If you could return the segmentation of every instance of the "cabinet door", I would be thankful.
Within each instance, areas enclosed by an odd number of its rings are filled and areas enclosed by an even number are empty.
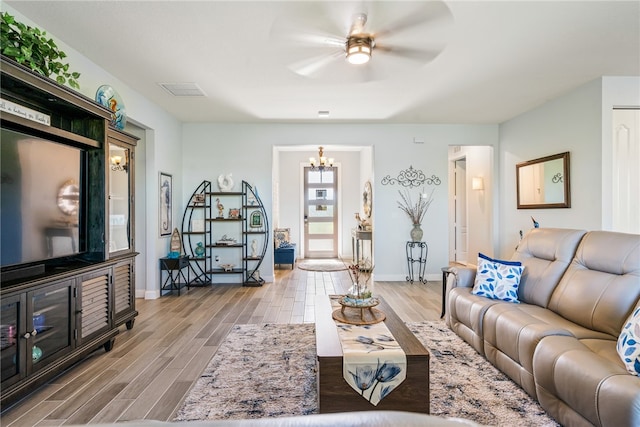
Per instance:
[[[76,280],[70,279],[26,293],[30,306],[26,318],[27,331],[31,331],[31,335],[27,340],[27,347],[25,357],[27,361],[27,373],[36,372],[65,353],[71,351],[73,343],[73,315],[72,311],[73,303],[73,291]]]
[[[24,294],[7,297],[3,297],[0,307],[0,316],[1,320],[0,333],[0,358],[1,380],[3,388],[16,382],[25,377],[26,373],[26,368],[23,356],[26,348],[26,340],[19,338],[26,333],[26,327],[25,323],[26,315]]]
[[[126,259],[116,264],[113,268],[113,272],[112,279],[113,283],[115,320],[116,326],[121,324],[125,321],[130,322],[130,316],[135,310],[135,283],[133,263],[133,259]],[[127,326],[129,330],[133,323],[128,323]]]
[[[97,270],[98,271],[83,275],[79,278],[78,293],[78,303],[80,315],[78,317],[78,345],[80,345],[86,340],[92,337],[92,335],[111,328],[111,320],[109,302],[110,295],[109,292],[110,269]]]
[[[134,151],[137,140],[132,136],[109,128],[108,135],[108,196],[109,236],[108,243],[110,255],[134,251],[134,191],[133,179],[135,175],[134,164]]]

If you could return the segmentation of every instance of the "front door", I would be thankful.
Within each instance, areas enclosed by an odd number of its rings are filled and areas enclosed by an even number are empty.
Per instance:
[[[304,167],[304,232],[305,258],[337,258],[338,254],[337,229],[338,231],[337,216],[337,168],[333,167],[322,171],[308,167]]]

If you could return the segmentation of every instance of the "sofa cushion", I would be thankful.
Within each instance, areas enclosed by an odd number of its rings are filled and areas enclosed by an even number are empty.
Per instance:
[[[546,307],[555,288],[573,259],[579,244],[586,232],[582,230],[547,228],[534,228],[527,233],[518,245],[515,254],[511,257],[511,261],[520,261],[524,268],[518,291],[518,297],[519,301]]]
[[[504,261],[491,258],[479,252],[478,257],[478,265],[472,294],[482,296],[492,299],[497,299],[509,302],[518,303],[518,289],[523,269],[522,264],[516,261]]]
[[[640,306],[634,310],[625,323],[621,333],[617,341],[617,352],[628,370],[631,374],[640,376]]]
[[[591,231],[584,236],[572,262],[553,293],[548,307],[563,317],[584,327],[608,334],[614,339],[618,338],[624,322],[640,297],[640,235],[628,234],[604,231]]]

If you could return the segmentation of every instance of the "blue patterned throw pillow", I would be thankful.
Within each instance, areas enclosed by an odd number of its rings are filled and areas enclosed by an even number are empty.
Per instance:
[[[617,351],[628,371],[634,375],[640,376],[640,307],[637,307],[628,318],[624,325],[617,342]]]
[[[472,293],[476,295],[515,303],[519,303],[517,292],[519,286],[522,273],[524,268],[520,262],[498,260],[490,258],[479,252],[477,271],[473,288]]]

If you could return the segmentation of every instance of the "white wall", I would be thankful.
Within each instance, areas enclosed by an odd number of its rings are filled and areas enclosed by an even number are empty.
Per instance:
[[[611,182],[612,120],[611,111],[614,106],[640,106],[640,77],[605,77],[591,81],[560,97],[500,125],[500,175],[501,189],[499,193],[500,217],[500,256],[510,258],[518,241],[518,230],[528,231],[532,226],[531,216],[535,217],[542,227],[555,227],[591,230],[608,229],[611,225]],[[571,208],[561,209],[516,209],[515,165],[520,162],[566,151],[570,151]]]
[[[423,222],[424,239],[430,247],[427,272],[433,280],[440,277],[440,268],[448,263],[447,212],[447,146],[452,145],[497,145],[498,127],[494,125],[421,125],[281,124],[202,124],[190,123],[183,126],[183,206],[192,190],[204,179],[214,180],[220,173],[233,173],[236,180],[245,180],[257,186],[268,213],[273,211],[272,182],[273,146],[323,145],[372,147],[373,169],[373,203],[376,280],[404,280],[406,273],[405,244],[408,239],[411,224],[405,214],[397,208],[398,186],[381,185],[381,178],[387,175],[394,176],[411,166],[424,172],[428,176],[437,175],[443,183],[435,189],[434,200]],[[362,183],[356,182],[353,206],[344,215],[353,217],[361,202]],[[270,253],[260,273],[264,276],[271,276],[272,255]],[[349,224],[345,221],[342,238],[350,246],[350,230],[356,222]],[[283,205],[282,199],[280,203],[278,224],[285,227]],[[280,197],[283,197],[283,176],[278,183]],[[413,144],[414,136],[425,140],[425,144]],[[277,162],[281,170],[287,166],[280,158]],[[361,180],[359,171],[352,180]],[[331,153],[339,162],[339,153]],[[299,171],[299,163],[293,166]]]
[[[155,104],[146,99],[128,85],[106,71],[60,40],[55,35],[48,32],[59,47],[68,55],[67,60],[72,70],[81,73],[79,80],[80,88],[79,92],[92,100],[99,86],[106,84],[111,85],[120,95],[126,108],[129,120],[146,130],[146,158],[136,157],[137,162],[144,162],[146,166],[140,169],[146,176],[147,188],[136,188],[136,195],[146,191],[147,197],[138,198],[145,204],[136,203],[136,212],[146,212],[146,223],[138,223],[136,227],[146,227],[147,240],[143,242],[136,242],[136,249],[144,259],[145,271],[136,270],[136,297],[157,298],[159,295],[159,283],[158,258],[166,255],[169,251],[169,237],[159,237],[158,217],[159,171],[173,174],[174,200],[180,201],[182,188],[182,150],[180,140],[181,123]],[[21,22],[47,30],[3,3],[2,10],[8,12]],[[174,203],[173,213],[174,225],[181,217],[182,205]]]

